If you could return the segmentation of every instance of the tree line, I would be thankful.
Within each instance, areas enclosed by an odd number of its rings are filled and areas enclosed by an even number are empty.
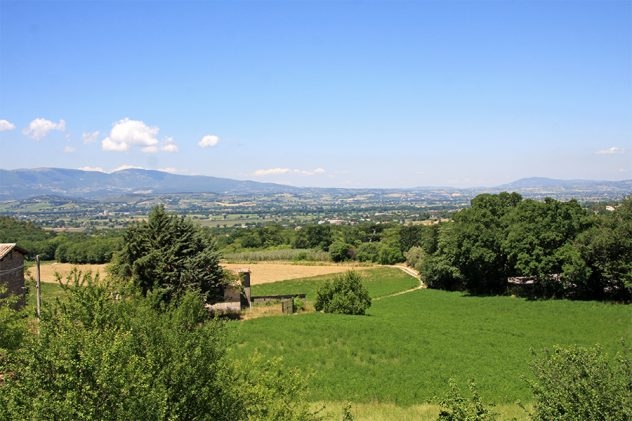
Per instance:
[[[115,230],[104,230],[91,233],[69,232],[58,232],[47,230],[29,221],[22,221],[8,217],[0,217],[0,242],[11,243],[17,243],[29,252],[31,256],[39,255],[41,260],[55,260],[61,263],[90,264],[109,263],[115,251],[122,247],[122,232]]]
[[[530,287],[528,294],[538,297],[546,297],[627,301],[632,300],[632,197],[626,199],[611,211],[597,214],[586,210],[575,200],[564,202],[551,199],[540,201],[524,199],[517,193],[481,194],[471,201],[471,206],[454,214],[452,221],[439,226],[433,250],[421,247],[408,251],[409,261],[418,268],[429,287],[450,290],[463,290],[475,294],[501,294],[506,292],[509,278]]]

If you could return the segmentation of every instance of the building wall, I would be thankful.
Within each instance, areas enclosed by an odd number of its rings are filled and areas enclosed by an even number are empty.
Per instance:
[[[24,266],[24,255],[16,250],[12,250],[0,260],[0,283],[7,287],[8,294],[13,294],[21,296],[23,299],[25,291],[24,288],[25,285],[23,264]]]

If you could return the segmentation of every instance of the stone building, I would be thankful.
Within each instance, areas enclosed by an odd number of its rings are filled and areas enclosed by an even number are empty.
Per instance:
[[[0,243],[0,284],[7,289],[1,296],[14,295],[19,296],[22,303],[24,302],[25,290],[24,267],[25,256],[29,253],[25,250],[14,243]]]

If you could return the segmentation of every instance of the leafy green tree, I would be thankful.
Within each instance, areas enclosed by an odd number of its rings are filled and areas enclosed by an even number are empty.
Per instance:
[[[361,262],[378,262],[379,258],[380,248],[380,243],[369,242],[367,243],[363,243],[358,246],[356,254],[356,259]]]
[[[54,233],[46,230],[29,221],[21,221],[8,217],[0,217],[0,243],[18,243],[20,246],[29,251],[29,254],[33,256],[38,255],[44,260],[53,260],[56,246]]]
[[[573,259],[566,259],[564,267],[564,277],[575,286],[575,294],[578,298],[605,299],[603,298],[625,301],[632,301],[632,197],[628,197],[620,204],[613,213],[603,215],[595,225],[579,236],[567,253]]]
[[[380,243],[380,245],[377,264],[378,263],[385,265],[391,265],[405,261],[403,254],[399,248],[395,245],[390,245],[386,243]]]
[[[9,353],[19,348],[23,338],[27,332],[26,329],[26,322],[24,310],[18,308],[17,304],[19,300],[18,296],[12,295],[6,296],[6,286],[0,283],[0,379],[5,372],[4,366]]]
[[[208,234],[189,219],[165,212],[163,205],[152,209],[147,221],[138,223],[128,228],[124,235],[124,246],[116,256],[111,269],[112,273],[121,279],[131,279],[146,296],[151,291],[155,292],[161,301],[168,301],[190,289],[196,289],[207,295],[211,299],[219,293],[219,288],[224,284],[225,275],[219,264],[219,256],[214,243]]]
[[[316,248],[324,251],[328,251],[330,245],[333,241],[331,226],[327,224],[316,224],[312,225],[308,225],[298,230],[293,245],[294,248]]]
[[[362,283],[360,273],[353,271],[348,271],[343,274],[337,275],[331,280],[325,282],[317,291],[316,301],[314,306],[317,311],[323,311],[326,313],[332,313],[356,315],[363,315],[372,303],[367,289]]]
[[[400,250],[403,254],[413,247],[419,247],[421,243],[424,227],[421,225],[402,225],[399,230],[400,240]]]
[[[531,365],[536,379],[530,382],[535,399],[534,412],[532,416],[534,420],[632,420],[632,351],[624,345],[622,351],[614,359],[610,359],[601,346],[586,348],[577,346],[563,347],[556,347],[551,351],[538,355]]]
[[[279,363],[248,367],[248,372],[227,356],[228,336],[223,322],[208,319],[202,296],[194,291],[186,292],[159,311],[155,307],[151,298],[121,295],[119,291],[106,281],[75,271],[69,277],[70,283],[64,286],[68,296],[45,311],[39,325],[39,333],[29,334],[19,352],[11,353],[6,369],[10,374],[0,384],[0,419],[149,419],[153,420],[202,419],[224,420],[275,419],[281,414],[288,420],[314,420],[305,399],[303,377],[293,370],[287,378]]]
[[[332,261],[337,262],[341,262],[351,260],[355,257],[355,250],[353,246],[342,241],[336,239],[329,247],[329,251]]]
[[[503,293],[506,287],[506,280],[509,272],[507,255],[501,248],[506,232],[504,218],[522,199],[518,193],[501,193],[496,195],[488,194],[480,194],[471,201],[471,207],[455,214],[453,223],[440,228],[436,254],[426,261],[424,279],[431,288],[466,289],[472,293]]]
[[[427,257],[427,255],[422,247],[414,246],[404,253],[405,258],[406,260],[406,264],[411,267],[420,272],[423,270],[423,264]]]
[[[524,200],[505,216],[506,234],[501,247],[503,253],[507,255],[509,267],[515,271],[514,275],[525,276],[533,276],[543,282],[553,274],[558,274],[562,272],[562,266],[566,257],[563,247],[573,241],[582,232],[586,230],[589,222],[587,213],[576,201],[562,202],[551,199],[547,199],[543,202],[531,200]]]

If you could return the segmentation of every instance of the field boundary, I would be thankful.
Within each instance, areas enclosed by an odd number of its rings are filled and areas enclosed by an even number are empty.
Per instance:
[[[378,297],[373,299],[373,301],[378,301],[387,298],[389,298],[406,294],[422,289],[426,288],[426,286],[421,279],[420,273],[416,270],[407,266],[403,265],[386,265],[386,267],[390,267],[394,268],[399,269],[412,276],[418,279],[419,283],[416,287],[384,296]]]

